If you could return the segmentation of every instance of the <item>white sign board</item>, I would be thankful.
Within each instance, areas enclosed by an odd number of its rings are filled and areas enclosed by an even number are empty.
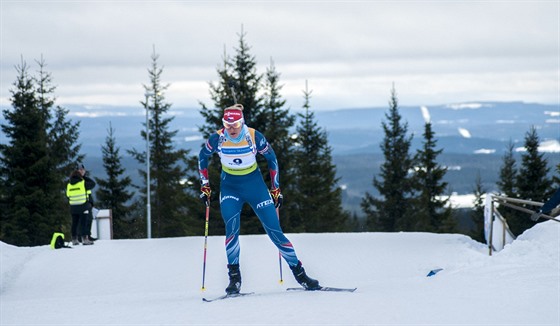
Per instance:
[[[109,209],[101,209],[93,208],[92,212],[93,216],[93,220],[92,227],[91,231],[92,237],[96,238],[99,240],[112,240],[112,211]]]

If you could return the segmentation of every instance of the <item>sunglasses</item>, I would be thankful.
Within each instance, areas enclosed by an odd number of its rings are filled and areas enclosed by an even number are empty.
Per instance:
[[[227,122],[229,121],[222,120],[224,128],[239,128],[243,125],[243,121],[241,120],[240,120],[233,122]]]

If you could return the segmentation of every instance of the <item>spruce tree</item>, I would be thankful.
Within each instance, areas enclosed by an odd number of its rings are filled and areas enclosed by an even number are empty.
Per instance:
[[[40,60],[35,62],[39,65],[38,76],[33,78],[36,90],[37,97],[38,103],[38,108],[41,112],[43,114],[43,118],[45,122],[46,129],[50,129],[51,125],[50,121],[52,116],[51,111],[54,106],[55,100],[53,95],[55,88],[52,84],[52,78],[51,74],[46,71],[45,72],[46,64],[43,58]]]
[[[8,218],[2,220],[7,225],[28,224],[28,214],[36,216],[31,219],[33,225],[19,232],[31,234],[27,236],[13,236],[18,243],[35,245],[48,243],[53,232],[69,233],[70,222],[67,199],[65,193],[67,179],[77,160],[81,160],[84,156],[79,153],[81,146],[78,142],[79,132],[79,122],[75,123],[67,118],[68,110],[55,105],[55,86],[53,86],[51,74],[47,72],[45,60],[42,58],[36,61],[39,68],[36,76],[29,76],[28,68],[25,62],[16,68],[19,74],[18,79],[14,84],[17,90],[12,90],[12,102],[13,110],[5,110],[4,115],[10,124],[2,127],[8,138],[12,138],[9,144],[1,146],[2,158],[0,197],[2,211]],[[11,192],[13,186],[28,188],[20,193]],[[6,233],[12,232],[12,226],[7,226]],[[19,155],[26,155],[29,153],[28,157],[20,158]],[[27,205],[30,200],[33,204]],[[20,219],[16,222],[13,218]]]
[[[96,206],[102,208],[111,209],[113,221],[113,238],[117,239],[129,238],[133,236],[130,231],[138,229],[139,219],[130,218],[131,209],[127,202],[134,196],[128,189],[132,182],[130,176],[123,176],[125,172],[121,162],[120,148],[116,145],[115,130],[110,123],[107,137],[104,145],[102,145],[103,163],[106,175],[106,179],[94,177],[97,184],[96,199]]]
[[[308,91],[306,82],[306,88],[304,92],[304,113],[299,113],[300,123],[297,127],[297,143],[294,164],[296,171],[295,191],[297,210],[302,218],[304,229],[296,231],[317,232],[329,232],[344,231],[350,218],[349,213],[343,211],[341,201],[342,191],[337,184],[336,169],[332,162],[332,149],[328,143],[326,131],[319,127],[313,113],[310,109],[310,91]]]
[[[279,84],[280,78],[280,74],[275,68],[274,63],[271,58],[270,66],[267,69],[264,81],[263,114],[267,119],[263,119],[263,125],[260,130],[274,150],[277,158],[280,170],[280,186],[284,199],[283,205],[279,211],[280,216],[283,229],[286,232],[297,232],[302,226],[301,214],[297,210],[297,205],[295,205],[298,199],[294,192],[294,174],[296,174],[294,160],[293,142],[290,136],[289,129],[293,127],[295,123],[295,115],[291,114],[287,108],[284,108],[286,100],[282,99],[280,92],[283,86]],[[257,156],[259,163],[262,167],[264,179],[270,189],[270,177],[266,161],[263,157]]]
[[[231,63],[233,80],[228,81],[229,86],[236,95],[238,103],[241,103],[244,107],[243,115],[247,125],[260,131],[264,131],[264,127],[267,122],[267,118],[264,112],[262,96],[259,95],[263,76],[257,70],[257,63],[256,59],[250,52],[251,48],[247,43],[245,39],[245,34],[242,28],[239,38],[238,46],[235,50],[236,52]],[[244,205],[242,212],[241,223],[241,229],[243,233],[251,234],[264,233],[264,230],[258,218],[252,209],[248,205]],[[262,158],[258,158],[261,173],[267,174],[268,168],[264,163]],[[225,107],[221,107],[222,112]]]
[[[187,194],[183,179],[189,174],[186,169],[188,150],[174,148],[173,139],[178,131],[170,131],[170,123],[175,119],[167,114],[172,105],[165,100],[165,92],[170,85],[162,85],[161,78],[163,68],[159,66],[158,61],[159,56],[155,53],[155,48],[152,57],[152,67],[148,70],[150,81],[149,85],[144,85],[145,90],[148,95],[142,105],[148,110],[149,116],[150,185],[151,227],[153,237],[170,237],[196,234],[193,225],[188,209],[188,202],[195,200]],[[129,151],[141,165],[146,166],[147,152],[134,149]],[[145,203],[147,198],[147,188],[144,181],[144,185],[139,187],[144,195],[140,200]],[[139,172],[145,181],[147,177],[145,169],[140,169]],[[141,131],[141,137],[146,141],[147,135],[145,129]]]
[[[437,157],[442,153],[443,149],[435,150],[437,141],[430,122],[425,124],[423,145],[422,149],[418,150],[414,158],[415,170],[412,179],[415,194],[408,214],[403,217],[401,225],[403,230],[433,232],[455,232],[454,221],[451,207],[448,205],[449,197],[445,198],[444,194],[447,189],[447,183],[443,179],[447,170],[437,163]]]
[[[549,168],[548,167],[548,162],[543,153],[539,153],[538,149],[539,145],[539,139],[536,128],[532,127],[526,134],[525,139],[525,146],[526,152],[523,153],[521,157],[521,165],[516,180],[516,186],[517,186],[520,198],[531,200],[541,201],[551,193],[551,181],[548,177]]]
[[[500,171],[499,179],[497,183],[499,189],[503,195],[514,198],[517,197],[516,180],[517,173],[516,162],[514,155],[514,143],[510,140],[506,151],[503,157],[502,162],[503,162]]]
[[[244,108],[243,115],[247,125],[260,131],[264,131],[264,127],[267,122],[267,114],[264,110],[263,103],[263,98],[259,93],[261,89],[261,83],[263,76],[257,72],[257,65],[256,58],[250,54],[250,48],[245,39],[246,34],[242,30],[239,36],[239,45],[235,49],[235,55],[231,58],[224,53],[222,65],[217,69],[218,81],[210,84],[210,97],[214,103],[214,107],[209,107],[203,104],[200,113],[206,121],[199,129],[203,136],[207,138],[217,130],[223,128],[222,122],[223,110],[236,103],[242,104]],[[218,195],[220,187],[221,164],[217,155],[213,155],[209,165],[209,178],[212,191],[210,210],[212,216],[220,216]],[[241,232],[245,234],[263,233],[264,231],[258,218],[248,204],[243,206],[241,217]],[[224,234],[224,221],[220,218],[212,221],[209,228],[209,234]],[[192,190],[199,193],[200,188],[199,177],[189,179]],[[192,157],[189,161],[190,169],[198,172],[198,157]],[[204,205],[199,202],[197,207],[201,210],[200,219],[204,221]],[[262,173],[267,173],[267,167],[261,162],[260,167]]]
[[[538,201],[543,202],[549,197],[552,191],[552,182],[548,177],[549,170],[547,161],[543,153],[538,153],[539,142],[539,138],[535,128],[532,126],[525,136],[525,147],[526,151],[521,155],[521,164],[515,182],[519,198],[526,200]],[[507,219],[511,230],[516,236],[535,225],[536,223],[532,221],[526,213],[511,214]]]
[[[475,198],[473,204],[473,208],[471,212],[471,218],[474,224],[474,230],[470,231],[470,236],[475,240],[484,243],[485,241],[484,218],[484,204],[485,206],[484,196],[487,190],[483,187],[482,180],[480,175],[480,171],[478,171],[475,181],[475,185],[473,191]]]
[[[56,152],[60,147],[50,135],[53,129],[53,125],[51,122],[55,101],[54,94],[55,88],[52,84],[52,75],[45,70],[46,64],[42,57],[37,63],[39,69],[34,80],[38,102],[38,109],[42,113],[44,121],[47,152],[46,150],[47,165],[46,170],[49,170],[43,176],[46,200],[50,203],[46,218],[47,224],[54,228],[60,232],[64,232],[68,231],[69,222],[67,206],[67,199],[65,195],[65,188],[64,177],[59,163],[64,159],[63,153]]]
[[[1,237],[4,242],[20,246],[28,246],[43,245],[49,243],[52,233],[59,230],[54,230],[56,221],[53,221],[52,201],[53,191],[51,182],[53,178],[50,168],[47,134],[47,116],[41,106],[40,100],[36,90],[34,80],[29,74],[27,65],[22,58],[22,63],[16,67],[17,79],[13,84],[14,89],[10,90],[11,96],[12,109],[3,109],[3,114],[7,124],[1,127],[8,140],[7,144],[0,144],[1,159],[2,203],[3,209],[1,223]]]
[[[51,204],[52,214],[52,227],[70,236],[70,216],[68,208],[68,200],[66,196],[66,184],[71,171],[75,168],[76,161],[83,161],[84,154],[80,154],[81,144],[78,143],[80,122],[72,122],[67,116],[69,111],[63,107],[55,106],[55,101],[54,92],[56,88],[52,84],[52,75],[45,70],[46,66],[45,60],[42,57],[40,61],[36,61],[39,67],[38,76],[34,78],[36,86],[39,103],[39,107],[45,117],[47,132],[47,143],[50,169],[49,181],[45,175],[45,181],[50,187]]]
[[[402,230],[406,223],[407,208],[410,204],[410,199],[412,190],[409,172],[412,167],[412,159],[409,152],[413,136],[407,136],[408,123],[401,121],[402,117],[399,112],[397,95],[394,86],[391,91],[391,99],[389,103],[389,110],[385,116],[387,120],[381,123],[385,134],[381,147],[385,160],[380,169],[380,176],[373,179],[373,184],[380,194],[382,198],[376,198],[367,191],[362,201],[361,206],[366,216],[369,230],[391,232]]]
[[[553,189],[556,189],[560,188],[560,164],[559,162],[556,166],[556,175],[555,173],[552,179],[553,185]]]
[[[217,69],[219,81],[216,83],[209,82],[209,88],[210,96],[214,104],[213,108],[201,103],[200,115],[205,119],[205,123],[199,127],[199,131],[202,135],[204,139],[208,139],[211,134],[222,127],[222,123],[223,109],[234,104],[238,101],[235,89],[235,82],[231,72],[233,71],[231,60],[224,51],[222,66]],[[213,235],[224,234],[225,230],[225,226],[223,221],[220,217],[219,192],[221,165],[218,155],[213,155],[209,161],[208,175],[210,184],[212,191],[209,212],[210,220],[208,234]],[[188,159],[189,170],[193,172],[190,176],[187,183],[190,189],[191,193],[197,196],[200,194],[200,179],[198,165],[198,156],[199,152],[196,153]],[[189,204],[189,209],[193,212],[200,235],[204,233],[205,219],[205,205],[200,201],[194,201]]]
[[[65,206],[67,210],[67,199],[65,196],[66,183],[72,170],[75,169],[76,162],[82,162],[85,156],[84,154],[81,154],[81,143],[78,142],[80,133],[79,131],[80,121],[75,122],[67,118],[69,110],[63,107],[57,106],[54,112],[52,127],[49,131],[50,151],[53,155],[54,165],[59,176],[57,181],[62,181],[62,186],[64,197]]]
[[[559,188],[560,190],[560,163],[558,163],[555,168],[556,172],[553,176],[552,179],[552,187],[551,191],[545,200],[548,201],[555,193]],[[552,211],[555,212],[555,210]]]

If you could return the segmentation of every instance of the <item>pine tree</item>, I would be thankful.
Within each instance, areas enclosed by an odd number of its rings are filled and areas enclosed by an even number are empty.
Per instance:
[[[341,202],[342,192],[337,185],[336,169],[332,162],[332,150],[328,143],[326,131],[319,127],[315,119],[314,113],[310,109],[310,91],[308,91],[306,82],[306,88],[304,92],[304,113],[297,114],[301,120],[296,129],[298,135],[295,159],[295,165],[297,172],[296,182],[297,210],[303,218],[304,232],[329,232],[344,231],[350,218],[349,213],[343,211]]]
[[[222,123],[223,110],[237,102],[243,105],[244,109],[243,113],[246,125],[261,131],[267,122],[267,114],[264,110],[263,103],[263,97],[259,94],[261,85],[262,75],[257,72],[255,57],[250,54],[250,48],[245,39],[245,34],[242,30],[239,36],[239,44],[233,57],[229,57],[224,52],[223,64],[217,71],[219,80],[215,83],[210,83],[210,95],[215,107],[211,108],[203,104],[200,113],[207,122],[198,129],[206,139],[217,130],[223,128]],[[211,216],[220,216],[218,195],[220,187],[221,164],[217,155],[213,155],[209,165],[209,175],[210,185],[213,191],[210,211]],[[264,231],[258,218],[248,204],[244,205],[241,215],[241,232],[245,234],[263,233]],[[224,234],[224,225],[222,219],[214,219],[210,225],[209,234]],[[199,179],[194,177],[189,180],[192,190],[198,193],[200,188]],[[189,161],[189,168],[198,172],[198,157],[192,157]],[[200,202],[196,205],[201,210],[200,221],[204,220],[203,206]],[[262,173],[267,173],[267,169],[263,163],[259,164]]]
[[[517,190],[515,185],[517,173],[516,162],[514,155],[514,145],[511,139],[508,145],[507,150],[503,157],[503,162],[502,166],[500,170],[500,175],[497,184],[502,194],[508,197],[517,197]]]
[[[407,136],[408,123],[401,123],[401,116],[398,109],[398,100],[394,86],[391,92],[391,99],[389,103],[389,111],[386,115],[387,122],[381,122],[385,135],[381,148],[384,154],[385,160],[380,169],[380,179],[374,177],[373,182],[374,187],[378,190],[382,198],[376,198],[367,192],[362,201],[361,206],[366,216],[369,230],[391,232],[403,229],[406,219],[406,208],[410,203],[410,198],[412,190],[410,178],[408,174],[412,166],[412,159],[409,152],[413,136]]]
[[[525,139],[525,146],[526,152],[521,157],[522,162],[517,176],[516,183],[520,197],[524,199],[531,200],[541,201],[551,193],[551,180],[547,178],[549,170],[548,162],[543,153],[539,153],[538,149],[539,145],[539,139],[536,128],[532,127],[526,134]]]
[[[236,93],[236,83],[233,74],[233,69],[232,59],[224,52],[222,66],[217,69],[219,80],[215,83],[209,83],[209,88],[210,96],[215,105],[212,109],[201,103],[200,115],[205,119],[205,123],[198,129],[206,140],[211,134],[222,127],[222,123],[223,109],[233,105],[240,101]],[[224,234],[225,229],[224,221],[220,218],[219,191],[221,167],[220,159],[215,155],[209,160],[209,167],[208,169],[210,185],[213,191],[211,195],[210,209],[211,223],[209,223],[209,234],[213,235],[218,234]],[[200,194],[200,177],[198,174],[198,153],[196,155],[189,158],[189,170],[197,172],[196,175],[190,178],[188,183],[193,193]],[[205,218],[205,206],[199,201],[193,202],[190,208],[196,214],[199,226],[203,226]],[[201,228],[199,234],[202,234],[203,229]]]
[[[263,104],[263,100],[259,93],[263,76],[257,70],[257,62],[255,57],[250,54],[251,47],[247,43],[245,39],[245,34],[242,28],[239,38],[239,46],[235,49],[236,53],[231,62],[233,81],[227,81],[237,96],[237,102],[244,106],[243,116],[247,125],[260,131],[265,129],[264,127],[267,122],[267,117],[264,111]],[[264,230],[258,218],[253,211],[248,205],[244,205],[242,212],[241,225],[241,230],[243,233],[252,234],[264,233]],[[261,173],[267,174],[268,168],[261,158],[258,157]],[[221,107],[221,111],[226,107]]]
[[[20,246],[30,246],[47,244],[54,231],[53,226],[51,204],[52,195],[50,167],[47,138],[47,116],[41,106],[40,99],[37,94],[33,78],[29,76],[27,64],[22,60],[21,65],[15,67],[18,75],[11,94],[12,109],[3,110],[4,117],[8,124],[1,126],[8,140],[8,144],[0,144],[2,185],[2,206],[6,209],[2,212],[1,227],[2,231],[1,235],[4,242]]]
[[[127,189],[132,183],[131,178],[123,175],[125,171],[121,164],[120,148],[116,146],[115,130],[110,123],[107,137],[104,145],[102,145],[103,163],[107,178],[103,179],[94,177],[97,184],[96,199],[96,206],[112,210],[113,224],[113,238],[117,239],[128,238],[133,236],[130,231],[138,228],[130,226],[133,224],[139,224],[139,219],[133,219],[130,215],[131,209],[127,202],[134,196]]]
[[[2,218],[2,236],[15,231],[18,235],[10,236],[13,242],[23,245],[35,245],[48,243],[53,232],[68,233],[70,223],[67,199],[65,195],[67,177],[76,160],[82,157],[79,153],[80,146],[77,142],[79,134],[78,127],[80,123],[73,123],[67,119],[67,110],[56,105],[51,74],[47,72],[45,60],[42,58],[36,61],[39,68],[36,77],[29,76],[27,64],[22,60],[22,64],[16,68],[19,75],[14,85],[16,89],[11,91],[13,110],[5,110],[4,115],[10,124],[2,126],[7,138],[12,138],[8,145],[1,145],[2,159],[0,197],[2,211],[6,218]]]
[[[516,188],[518,191],[518,197],[522,199],[543,202],[549,197],[552,191],[552,181],[547,177],[549,170],[547,161],[543,154],[538,152],[539,140],[536,128],[532,127],[525,135],[525,147],[526,151],[521,157],[522,162],[516,178]],[[531,220],[527,214],[522,213],[520,214],[511,214],[507,219],[511,230],[516,236],[535,225],[536,223]]]
[[[37,97],[38,101],[38,109],[42,112],[45,123],[46,130],[51,128],[50,120],[52,116],[51,111],[54,105],[55,101],[52,95],[56,89],[52,84],[52,78],[51,74],[45,71],[46,64],[43,58],[40,60],[35,62],[39,65],[38,77],[33,78],[36,90]]]
[[[558,163],[555,168],[556,172],[553,176],[552,179],[552,187],[551,191],[545,200],[548,201],[554,194],[556,190],[560,189],[560,163]]]
[[[425,124],[423,146],[421,150],[417,150],[414,160],[416,166],[412,179],[414,191],[417,192],[412,201],[411,209],[403,219],[403,230],[433,232],[455,232],[454,221],[451,208],[448,204],[449,198],[444,198],[444,193],[447,188],[448,183],[443,181],[446,172],[446,168],[441,166],[437,163],[437,156],[442,153],[442,149],[436,150],[436,141],[430,122]]]
[[[173,140],[178,131],[169,131],[173,117],[166,114],[172,105],[165,101],[165,92],[169,85],[162,85],[161,78],[163,70],[158,64],[158,56],[154,50],[152,57],[152,65],[149,70],[150,84],[144,87],[147,95],[146,102],[141,102],[149,114],[150,184],[151,228],[153,237],[168,237],[190,235],[194,235],[196,231],[192,228],[193,222],[190,218],[187,203],[195,199],[188,195],[184,185],[183,178],[189,174],[186,169],[188,150],[174,149]],[[134,149],[130,152],[140,164],[146,165],[147,153]],[[147,193],[147,187],[139,186],[144,195],[141,200],[146,203]],[[145,130],[141,130],[141,136],[145,141],[148,136]],[[146,180],[147,175],[145,170],[139,170],[140,175]]]
[[[556,173],[553,177],[552,181],[554,185],[553,188],[556,189],[560,188],[560,164],[559,162],[556,166]]]
[[[3,148],[8,153],[14,153],[23,150],[17,146],[24,146],[23,153],[32,153],[24,163],[16,163],[19,159],[16,155],[3,161],[2,176],[2,186],[0,192],[0,200],[7,200],[1,206],[6,214],[12,210],[14,202],[9,197],[11,183],[16,182],[21,182],[21,175],[27,175],[24,186],[28,188],[28,192],[20,194],[18,198],[22,203],[31,200],[35,201],[33,205],[20,210],[19,218],[26,223],[25,209],[31,214],[40,214],[39,218],[32,219],[34,225],[24,232],[33,233],[31,243],[36,244],[48,243],[53,232],[69,233],[70,220],[68,210],[68,203],[65,193],[68,176],[78,160],[82,160],[84,156],[79,153],[81,146],[78,142],[79,134],[79,123],[74,123],[67,118],[68,110],[56,105],[54,93],[56,87],[52,85],[52,75],[45,70],[46,66],[45,60],[42,58],[36,62],[39,68],[36,77],[29,77],[27,65],[22,61],[22,65],[16,68],[20,75],[18,81],[14,84],[18,90],[13,91],[12,104],[14,108],[13,112],[5,111],[6,120],[13,124],[4,126],[8,139],[10,132],[14,135],[12,144]],[[17,181],[10,174],[13,168],[20,170]],[[34,133],[34,137],[27,137],[21,130],[29,131]],[[38,180],[34,186],[40,189],[41,195],[29,184]],[[36,209],[32,206],[43,206]]]
[[[47,150],[46,155],[47,160],[45,170],[48,171],[43,176],[46,201],[49,202],[45,218],[45,223],[60,232],[68,232],[69,223],[68,214],[61,214],[61,212],[67,212],[67,200],[65,194],[65,189],[64,176],[59,166],[63,158],[55,150],[58,144],[54,142],[57,139],[51,139],[50,134],[53,130],[52,117],[52,111],[55,103],[54,94],[55,88],[52,84],[52,75],[45,70],[46,64],[42,56],[40,61],[36,61],[39,67],[38,76],[33,78],[35,86],[38,103],[38,110],[43,114]]]
[[[295,205],[297,198],[294,192],[294,176],[295,172],[293,142],[289,134],[289,129],[293,127],[295,123],[295,115],[291,114],[288,109],[284,108],[286,100],[282,99],[280,92],[283,86],[279,85],[280,75],[276,70],[274,63],[271,58],[270,66],[267,69],[265,77],[263,104],[263,114],[267,117],[263,120],[264,124],[260,130],[264,135],[274,150],[277,158],[280,169],[280,187],[284,198],[284,202],[282,207],[279,211],[284,232],[296,232],[303,227],[302,222],[301,215],[297,210],[297,205]],[[259,163],[262,167],[264,179],[270,189],[270,177],[266,161],[263,157],[257,156]]]
[[[68,208],[67,198],[65,196],[66,183],[71,172],[75,167],[76,162],[83,162],[85,155],[81,154],[81,145],[79,142],[79,133],[80,121],[74,122],[67,118],[69,110],[59,106],[56,106],[54,113],[53,121],[49,133],[50,151],[52,154],[53,164],[58,174],[57,182],[62,185],[59,188],[64,196],[64,204],[66,211]]]
[[[485,242],[484,219],[484,207],[485,203],[483,198],[486,192],[486,190],[483,186],[480,174],[480,171],[478,171],[477,176],[475,180],[475,185],[473,191],[475,198],[473,204],[473,208],[471,212],[471,218],[474,223],[475,228],[470,234],[473,239],[480,242]]]
[[[217,71],[219,78],[218,83],[210,83],[210,94],[214,104],[214,108],[209,108],[203,105],[201,115],[206,119],[206,123],[200,128],[202,133],[206,137],[222,127],[222,117],[224,109],[237,103],[242,104],[244,108],[243,113],[245,121],[247,124],[257,129],[266,122],[267,117],[263,110],[262,98],[259,94],[262,79],[262,75],[257,72],[257,62],[255,57],[249,53],[251,48],[247,43],[245,39],[246,34],[242,30],[239,36],[239,44],[235,51],[235,56],[231,58],[224,53],[223,64]]]
[[[52,86],[52,79],[51,74],[45,71],[46,65],[45,61],[42,57],[40,61],[36,61],[39,66],[38,77],[34,78],[36,86],[40,109],[43,113],[46,122],[47,134],[47,142],[49,161],[49,175],[45,177],[45,181],[50,188],[50,206],[52,211],[51,226],[55,229],[63,232],[69,235],[70,220],[68,210],[68,200],[65,195],[66,185],[70,173],[75,167],[75,163],[82,160],[85,155],[79,154],[81,146],[78,142],[79,134],[79,122],[74,123],[67,118],[68,110],[59,106],[55,106],[54,92],[56,87]]]

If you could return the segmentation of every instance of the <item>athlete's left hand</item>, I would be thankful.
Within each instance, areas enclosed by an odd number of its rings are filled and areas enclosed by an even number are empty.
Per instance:
[[[199,196],[202,202],[206,204],[206,206],[208,206],[210,205],[211,195],[211,189],[208,183],[201,185],[201,192],[200,196]]]
[[[276,208],[280,208],[283,202],[283,196],[281,193],[280,188],[273,188],[275,189],[271,189],[270,192],[271,196],[274,201],[274,204]]]

